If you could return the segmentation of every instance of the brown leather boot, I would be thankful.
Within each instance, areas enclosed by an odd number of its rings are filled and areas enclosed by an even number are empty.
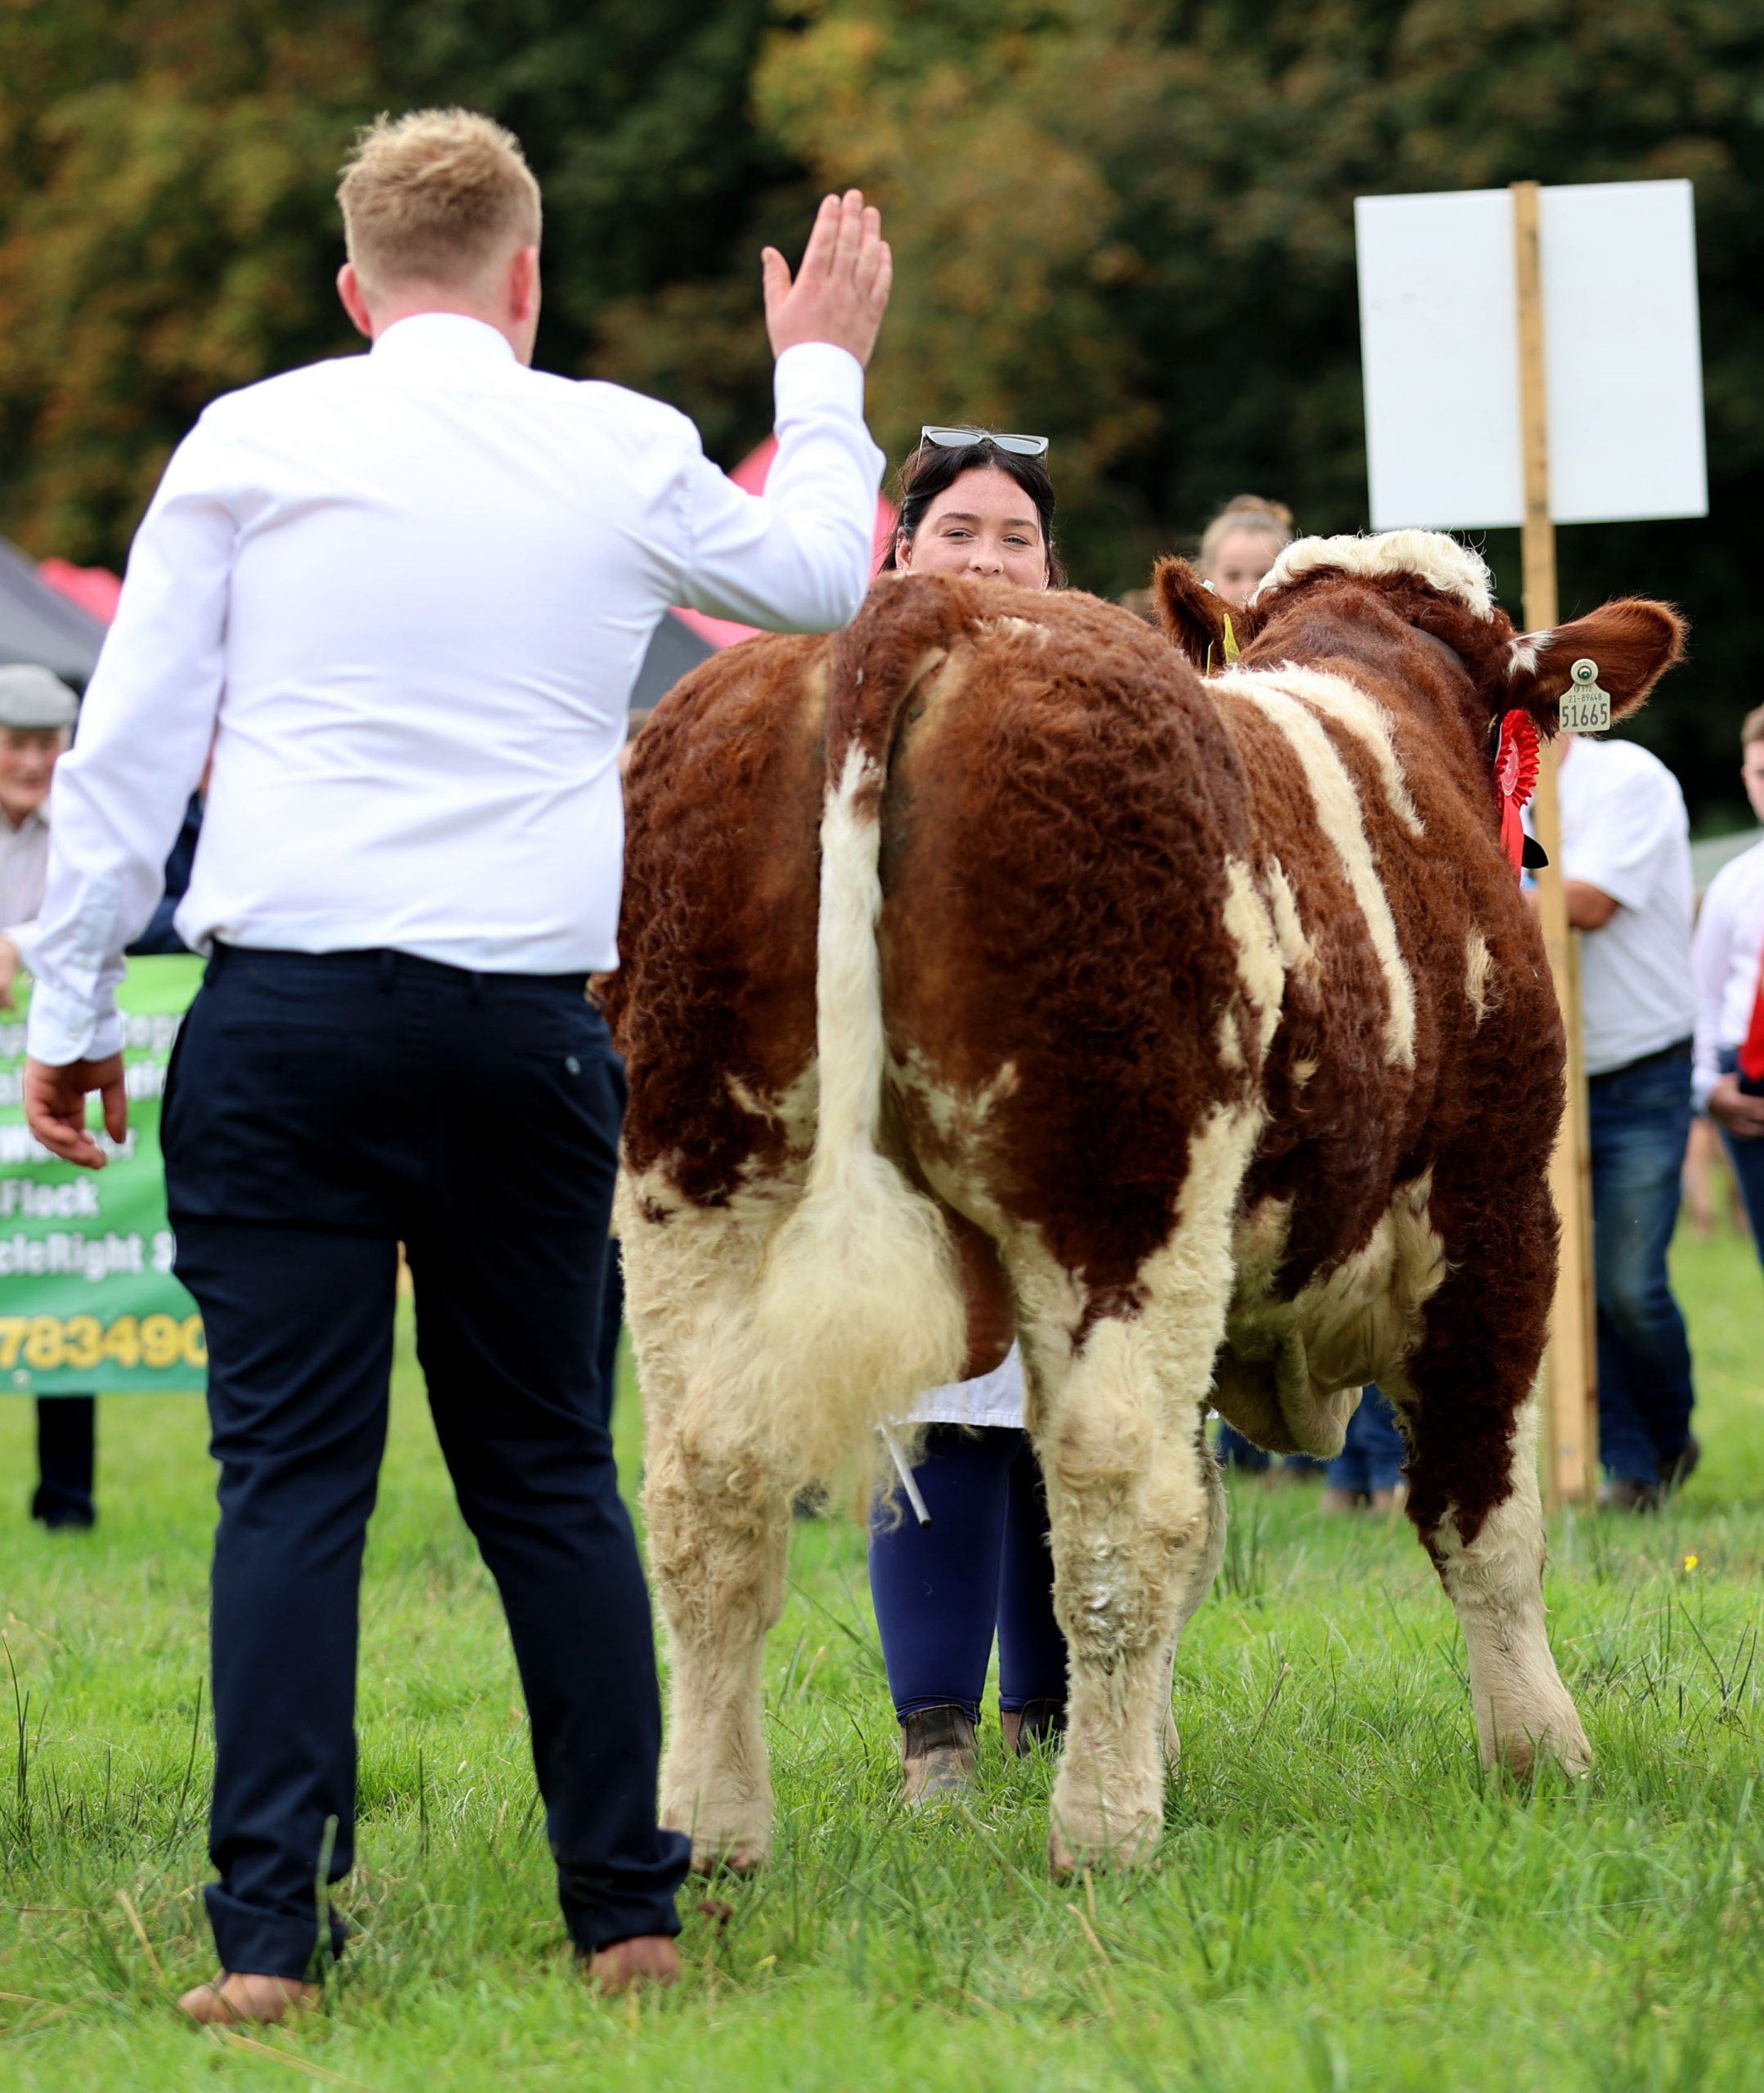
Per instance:
[[[1006,1751],[1012,1755],[1030,1755],[1038,1746],[1051,1748],[1066,1734],[1067,1713],[1063,1701],[1044,1698],[1028,1701],[1020,1711],[1001,1711],[1001,1725]]]
[[[908,1806],[916,1808],[936,1797],[959,1795],[972,1784],[978,1768],[978,1745],[974,1724],[963,1708],[947,1705],[920,1710],[908,1715],[902,1723],[902,1752],[904,1777],[904,1798]]]

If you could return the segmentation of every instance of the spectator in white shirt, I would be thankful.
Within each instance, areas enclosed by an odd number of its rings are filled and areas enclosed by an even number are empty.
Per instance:
[[[38,1136],[69,1160],[98,1167],[85,1100],[96,1089],[113,1135],[126,1118],[113,987],[213,741],[213,795],[177,927],[212,964],[179,1038],[162,1123],[178,1270],[204,1311],[222,1511],[213,1584],[216,1765],[209,1903],[223,1974],[183,2001],[196,2019],[275,2019],[314,1998],[315,1938],[344,1941],[319,1870],[338,1880],[353,1865],[355,1651],[360,1562],[384,1441],[398,1243],[409,1248],[428,1396],[463,1511],[499,1584],[519,1662],[566,1927],[597,1983],[671,1981],[687,1840],[655,1821],[660,1717],[647,1593],[596,1400],[595,1332],[623,1083],[585,977],[616,964],[623,831],[617,760],[637,667],[670,603],[781,630],[828,630],[849,620],[865,594],[881,459],[862,423],[862,379],[891,273],[877,216],[855,191],[824,200],[797,279],[775,251],[763,258],[779,444],[765,499],[741,493],[708,463],[687,419],[642,397],[531,370],[539,308],[539,191],[513,137],[481,117],[423,111],[365,133],[340,188],[348,254],[338,290],[372,352],[294,371],[215,401],[174,455],[135,541],[117,617],[55,791],[51,873],[36,956],[26,1100]]]
[[[1764,1089],[1757,1064],[1764,1045],[1764,840],[1724,865],[1709,885],[1699,919],[1691,955],[1697,997],[1695,1062],[1695,1103],[1717,1122],[1729,1151],[1760,1257],[1764,1259]],[[1764,822],[1764,706],[1748,713],[1741,727],[1742,778],[1754,813]],[[1748,1074],[1739,1065],[1749,1042],[1753,1072]]]
[[[1686,807],[1677,780],[1659,760],[1636,743],[1565,738],[1560,778],[1563,868],[1570,924],[1582,931],[1582,1021],[1590,1109],[1601,1459],[1608,1477],[1600,1501],[1616,1509],[1654,1510],[1695,1463],[1691,1363],[1684,1319],[1670,1289],[1666,1257],[1678,1212],[1681,1171],[1691,1118],[1691,1040],[1695,1014],[1689,960],[1694,893]]]

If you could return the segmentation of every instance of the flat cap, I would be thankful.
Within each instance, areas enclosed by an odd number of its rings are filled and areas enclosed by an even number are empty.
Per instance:
[[[50,670],[36,665],[0,666],[0,728],[32,730],[71,728],[78,713],[78,700],[73,690]]]

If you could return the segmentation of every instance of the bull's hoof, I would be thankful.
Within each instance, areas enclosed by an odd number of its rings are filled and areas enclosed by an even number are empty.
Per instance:
[[[1592,1747],[1577,1718],[1570,1715],[1568,1723],[1552,1723],[1536,1737],[1501,1737],[1492,1756],[1493,1764],[1522,1780],[1530,1780],[1541,1766],[1554,1764],[1572,1777],[1583,1778],[1591,1773],[1593,1763]],[[1489,1764],[1491,1755],[1484,1754],[1484,1764]]]
[[[1529,1692],[1479,1699],[1476,1712],[1480,1757],[1486,1770],[1502,1769],[1523,1780],[1529,1780],[1541,1765],[1554,1763],[1572,1777],[1583,1777],[1591,1771],[1594,1756],[1572,1699],[1558,1680],[1539,1681]]]
[[[694,1840],[690,1865],[692,1876],[704,1879],[734,1876],[744,1878],[757,1874],[769,1859],[769,1841],[757,1838],[728,1841]]]
[[[1068,1882],[1087,1867],[1097,1871],[1135,1871],[1149,1867],[1155,1858],[1163,1828],[1161,1813],[1153,1813],[1130,1818],[1105,1818],[1097,1811],[1086,1813],[1095,1821],[1079,1826],[1056,1813],[1049,1833],[1050,1875],[1055,1882]]]

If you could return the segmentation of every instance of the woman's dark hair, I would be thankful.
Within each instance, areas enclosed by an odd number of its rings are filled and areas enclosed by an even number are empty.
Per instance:
[[[966,472],[994,468],[1006,473],[1032,500],[1039,518],[1048,560],[1050,587],[1065,587],[1068,574],[1055,549],[1053,527],[1056,495],[1044,456],[1025,456],[1001,449],[983,437],[972,445],[951,450],[923,441],[905,459],[896,477],[895,496],[898,515],[895,536],[891,537],[881,571],[895,570],[897,539],[902,533],[911,542],[934,500]]]

